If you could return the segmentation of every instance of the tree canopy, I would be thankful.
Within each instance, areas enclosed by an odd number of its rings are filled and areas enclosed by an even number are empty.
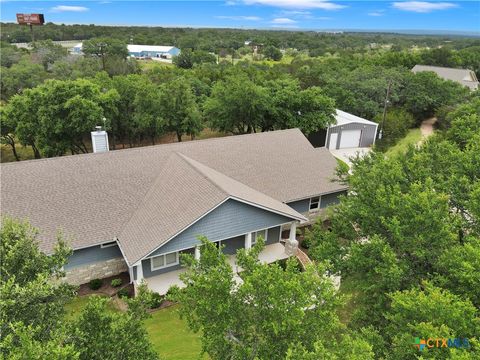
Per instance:
[[[319,223],[307,235],[311,256],[318,261],[328,261],[330,271],[350,280],[356,293],[356,305],[351,324],[351,330],[374,326],[384,338],[373,343],[376,356],[383,356],[388,359],[401,359],[412,358],[417,354],[411,344],[413,338],[467,338],[471,345],[468,350],[436,349],[425,353],[425,358],[456,358],[461,353],[468,359],[478,356],[479,307],[478,275],[480,271],[479,252],[479,176],[480,172],[478,127],[480,119],[473,101],[452,110],[450,114],[455,115],[448,128],[429,138],[422,146],[410,149],[404,154],[388,157],[376,152],[362,159],[353,160],[353,171],[341,178],[349,185],[349,193],[331,213],[329,230]],[[442,309],[440,314],[434,309]]]
[[[234,275],[231,265],[227,262],[226,257],[212,242],[202,237],[201,255],[199,261],[190,255],[185,255],[182,259],[188,270],[179,276],[183,282],[189,284],[186,288],[173,290],[172,298],[181,302],[180,312],[192,330],[201,332],[203,350],[213,359],[286,359],[314,358],[320,354],[328,355],[329,358],[342,358],[342,353],[348,353],[356,348],[363,359],[372,359],[371,347],[358,335],[354,340],[342,330],[335,309],[340,300],[336,294],[330,279],[324,277],[322,267],[311,266],[303,272],[299,271],[296,260],[288,260],[284,269],[278,264],[265,265],[258,261],[258,255],[264,247],[264,240],[260,238],[249,252],[244,249],[237,251],[237,264],[244,270],[238,275]],[[354,345],[348,349],[337,349],[336,343],[351,340]]]
[[[74,298],[76,288],[60,280],[64,276],[63,267],[72,253],[63,238],[59,236],[54,252],[48,255],[39,250],[37,239],[38,231],[27,223],[6,217],[2,219],[0,251],[1,262],[0,267],[0,328],[2,335],[0,342],[0,350],[2,357],[10,359],[52,359],[56,360],[91,359],[159,359],[149,342],[142,321],[148,316],[143,305],[145,299],[141,297],[131,300],[126,313],[112,313],[107,310],[106,299],[94,296],[90,297],[89,303],[81,312],[78,318],[72,320],[65,316],[65,304]]]

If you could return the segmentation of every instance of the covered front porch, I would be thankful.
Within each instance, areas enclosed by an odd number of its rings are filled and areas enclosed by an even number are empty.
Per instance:
[[[149,289],[162,295],[166,294],[171,286],[175,285],[181,287],[185,287],[184,283],[180,280],[179,275],[185,271],[185,269],[180,269],[144,279]],[[285,252],[285,246],[279,242],[274,244],[266,245],[265,247],[259,255],[259,261],[268,264],[291,257]],[[241,267],[237,265],[236,259],[236,255],[227,255],[227,260],[236,274],[242,271]],[[241,281],[240,277],[236,276],[235,277],[236,282]]]
[[[175,285],[181,287],[185,286],[180,279],[180,274],[186,270],[179,265],[176,268],[153,276],[143,276],[143,271],[138,271],[141,267],[137,268],[137,275],[133,285],[137,286],[143,280],[151,290],[163,295],[167,293],[170,287]],[[260,262],[268,264],[281,260],[286,259],[291,256],[295,256],[295,253],[289,248],[284,245],[285,240],[281,241],[280,236],[276,236],[278,240],[273,243],[267,243],[264,248],[260,253],[258,257]],[[227,260],[235,274],[235,281],[241,284],[241,279],[238,275],[243,269],[237,263],[236,255],[231,253],[226,253]],[[248,249],[252,247],[252,234],[255,240],[255,232],[244,234],[244,247],[242,242],[242,247]],[[289,237],[288,241],[295,240],[296,236],[296,223],[291,223],[289,231]],[[201,248],[197,247],[188,251],[198,259],[201,257]],[[279,235],[281,234],[281,229],[279,229]]]

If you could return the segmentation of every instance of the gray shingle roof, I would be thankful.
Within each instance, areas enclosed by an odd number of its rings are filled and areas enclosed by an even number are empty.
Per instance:
[[[253,189],[179,153],[174,152],[169,158],[155,182],[131,218],[125,225],[118,238],[122,249],[130,264],[132,264],[161,245],[227,199],[231,197],[250,203],[298,220],[307,220],[302,215],[283,203]]]
[[[331,181],[337,160],[325,149],[314,149],[298,129],[279,131],[113,151],[105,153],[79,155],[1,164],[1,213],[20,218],[28,218],[32,224],[40,229],[40,249],[51,252],[56,239],[55,235],[58,229],[71,238],[71,244],[74,249],[86,247],[106,242],[118,237],[123,251],[130,262],[146,254],[155,241],[159,244],[197,219],[229,196],[238,197],[287,214],[289,210],[282,203],[340,190],[346,187]],[[156,232],[161,225],[162,237]]]
[[[420,65],[416,65],[412,68],[412,72],[417,73],[417,72],[428,71],[434,72],[440,77],[444,79],[449,80],[455,81],[463,85],[468,87],[472,90],[476,90],[479,85],[476,75],[472,70],[451,68],[434,66]]]

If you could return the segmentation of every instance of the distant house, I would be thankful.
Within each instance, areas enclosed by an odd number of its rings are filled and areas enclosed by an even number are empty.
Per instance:
[[[474,71],[466,69],[461,69],[442,67],[422,65],[416,65],[412,68],[412,72],[416,73],[428,71],[436,73],[440,78],[457,82],[464,86],[468,87],[471,90],[477,90],[479,86],[479,82],[476,75]]]
[[[180,49],[173,46],[167,46],[145,45],[127,45],[129,56],[137,58],[147,58],[145,57],[153,58],[157,58],[170,59],[175,56],[179,55]]]
[[[78,284],[127,272],[136,287],[143,279],[151,290],[165,294],[171,285],[182,285],[178,275],[184,271],[179,261],[180,254],[189,253],[199,257],[202,253],[198,236],[204,235],[226,253],[233,269],[238,272],[234,255],[237,249],[250,248],[260,236],[266,240],[266,246],[259,256],[261,261],[268,263],[294,255],[290,250],[294,247],[297,226],[314,220],[330,205],[338,202],[339,195],[346,193],[346,186],[331,180],[335,173],[336,161],[326,148],[314,149],[298,129],[246,135],[46,159],[1,164],[1,192],[2,214],[29,219],[32,225],[39,228],[39,247],[47,253],[52,253],[58,229],[68,238],[74,251],[65,267],[67,283]]]
[[[130,44],[126,46],[130,57],[141,58],[150,58],[167,59],[171,59],[175,56],[179,55],[180,49],[173,46],[167,46],[145,45],[134,45]],[[71,49],[71,53],[76,54],[82,54],[82,50],[83,44],[79,43]]]
[[[326,129],[323,129],[308,136],[308,138],[314,147],[322,147],[324,146],[332,150],[336,149],[370,147],[375,143],[378,125],[377,123],[370,121],[338,109],[337,108],[335,115],[335,123]]]

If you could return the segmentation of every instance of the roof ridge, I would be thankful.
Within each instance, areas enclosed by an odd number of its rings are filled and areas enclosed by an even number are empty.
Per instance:
[[[248,186],[232,178],[204,164],[199,161],[192,159],[189,157],[179,152],[177,152],[178,155],[182,157],[184,161],[188,163],[195,171],[199,173],[211,183],[216,187],[222,191],[224,193],[230,196],[232,196],[232,194],[214,180],[203,171],[196,166],[195,166],[194,162],[201,164],[201,165],[218,173],[227,178],[242,184],[245,186]],[[251,188],[254,190],[256,189]]]
[[[244,134],[223,136],[204,139],[200,139],[181,142],[175,142],[160,144],[140,146],[123,149],[117,149],[100,153],[85,153],[72,155],[68,155],[45,158],[8,162],[4,163],[0,163],[0,167],[9,166],[20,166],[24,164],[52,161],[58,161],[75,159],[92,156],[111,156],[114,154],[129,152],[142,151],[160,148],[164,147],[164,148],[183,145],[218,142],[245,137],[264,136],[282,132],[291,132],[295,131],[300,132],[299,128],[288,128],[290,129],[285,129],[261,132]],[[180,151],[171,151],[175,153]]]
[[[191,161],[196,161],[194,160],[179,152],[172,152],[177,155],[190,167],[196,172],[198,173],[204,178],[226,195],[230,196],[231,194],[222,187],[216,182],[199,169],[195,166],[194,165]],[[211,168],[204,164],[198,161],[197,162],[199,163],[206,167],[216,171],[216,170]],[[226,175],[219,172],[221,174],[225,176],[227,176]]]
[[[132,210],[130,215],[123,225],[118,231],[118,233],[116,237],[121,240],[121,235],[132,220],[135,215],[137,212],[146,201],[146,200],[152,189],[154,187],[165,168],[172,158],[173,157],[179,157],[177,152],[172,152],[169,156],[161,170],[160,170],[155,178],[151,183],[151,185],[145,193],[145,194],[142,199],[138,202],[137,206]],[[128,265],[128,260],[125,256],[125,260],[126,260]],[[131,264],[132,266],[135,264]]]
[[[250,200],[247,198],[234,193],[228,190],[220,184],[218,183],[203,171],[197,167],[195,163],[197,163],[227,179],[234,182],[239,184],[247,189],[252,192],[257,193],[266,198],[282,205],[288,206],[283,202],[268,195],[259,190],[256,189],[221,172],[204,164],[199,161],[192,159],[185,155],[179,153],[180,156],[184,157],[184,160],[190,163],[192,167],[202,174],[209,182],[213,184],[228,196],[234,198],[249,202],[254,204],[257,206],[263,206],[272,211],[283,214],[287,216],[292,216],[286,212],[269,206],[263,205],[259,202]],[[300,213],[299,215],[303,217]]]

